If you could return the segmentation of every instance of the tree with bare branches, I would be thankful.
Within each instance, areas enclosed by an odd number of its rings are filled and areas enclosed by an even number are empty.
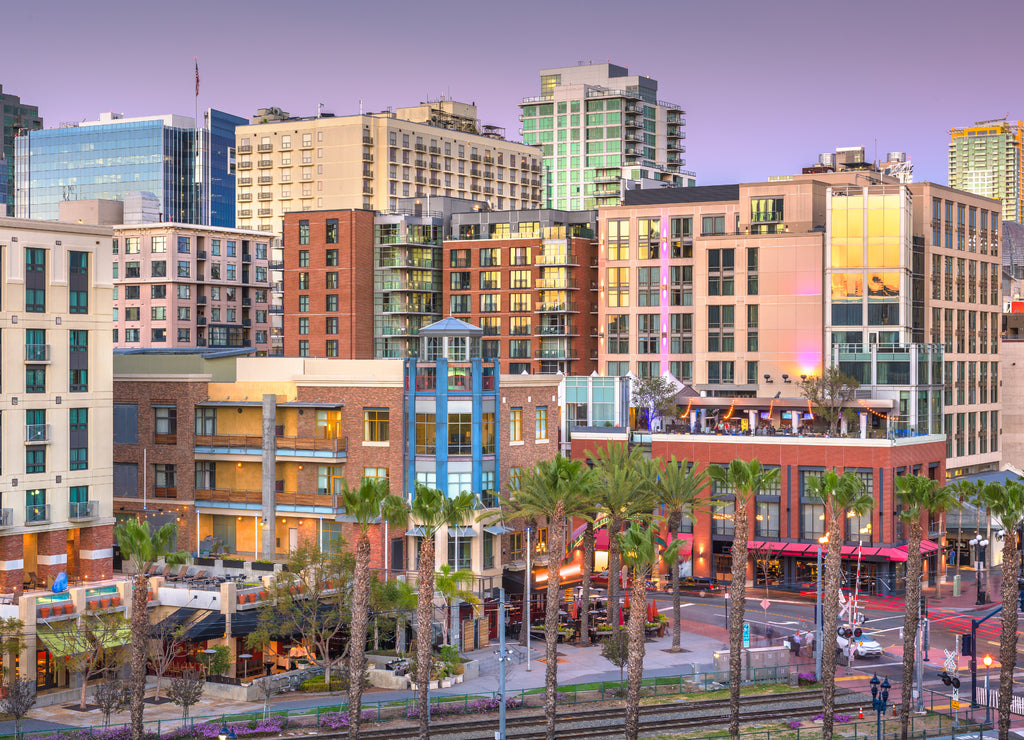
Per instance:
[[[838,435],[840,422],[846,407],[855,400],[859,382],[843,372],[837,367],[830,367],[825,369],[820,376],[810,376],[800,382],[800,387],[804,397],[813,405],[815,414],[823,418],[829,425],[829,433],[833,436]]]

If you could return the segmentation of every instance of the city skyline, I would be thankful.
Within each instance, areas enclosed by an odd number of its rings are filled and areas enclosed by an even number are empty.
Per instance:
[[[550,8],[531,2],[481,15],[478,7],[462,1],[447,2],[443,14],[434,6],[387,3],[353,9],[316,2],[307,13],[309,38],[302,17],[291,28],[292,40],[267,38],[266,53],[257,41],[260,23],[278,16],[274,6],[260,0],[238,7],[185,3],[179,15],[160,19],[160,33],[151,31],[152,16],[123,1],[106,2],[104,14],[88,13],[70,3],[54,2],[45,8],[17,7],[8,10],[9,27],[27,29],[6,41],[11,58],[29,58],[44,20],[60,16],[62,24],[46,23],[47,48],[44,60],[5,71],[4,89],[37,105],[48,126],[93,119],[108,109],[132,116],[193,112],[195,87],[194,56],[199,57],[199,109],[214,107],[250,118],[259,107],[278,106],[295,115],[316,115],[318,104],[337,115],[405,106],[443,96],[477,104],[482,122],[504,126],[509,139],[520,140],[518,102],[539,92],[537,74],[542,68],[608,60],[659,80],[659,94],[687,110],[687,168],[696,171],[698,184],[750,181],[796,172],[836,146],[864,146],[869,159],[884,159],[886,151],[906,151],[915,165],[915,179],[945,183],[949,128],[1009,114],[1011,120],[1021,116],[995,75],[980,78],[976,68],[940,50],[955,37],[957,48],[984,49],[988,69],[1011,69],[1014,34],[1024,17],[1021,5],[1003,1],[998,23],[957,24],[952,2],[862,3],[855,19],[840,7],[794,0],[766,15],[753,3],[703,5],[657,2],[621,10],[603,2],[567,2]],[[649,24],[664,30],[654,37],[641,31]],[[650,39],[638,45],[628,37]]]

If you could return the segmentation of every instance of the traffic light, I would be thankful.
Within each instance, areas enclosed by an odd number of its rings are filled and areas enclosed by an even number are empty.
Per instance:
[[[856,638],[860,638],[863,634],[863,630],[859,627],[858,627],[853,630],[853,636]]]
[[[961,636],[961,650],[963,655],[974,655],[974,647],[972,635],[969,633]]]
[[[945,671],[941,671],[938,675],[942,682],[946,686],[950,686],[953,681],[952,677]]]

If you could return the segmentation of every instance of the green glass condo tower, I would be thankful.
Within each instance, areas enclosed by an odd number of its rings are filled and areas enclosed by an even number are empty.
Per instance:
[[[649,77],[630,74],[627,68],[606,62],[540,70],[540,96],[524,98],[520,105],[523,141],[540,146],[544,155],[546,208],[574,210],[621,204],[623,190],[641,187],[675,187],[696,185],[695,173],[685,170],[685,112],[679,105],[657,99],[657,81]]]

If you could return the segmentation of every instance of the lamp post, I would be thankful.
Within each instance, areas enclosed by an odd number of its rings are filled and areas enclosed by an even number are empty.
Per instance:
[[[891,686],[886,676],[880,683],[876,673],[870,681],[870,687],[872,699],[872,707],[876,713],[877,740],[881,740],[882,734],[882,727],[881,718],[886,711]]]
[[[976,605],[983,605],[986,600],[981,583],[983,571],[985,554],[985,549],[989,543],[988,539],[982,538],[980,534],[970,540],[969,544],[975,547],[976,589],[977,587]]]
[[[815,625],[815,659],[816,677],[820,678],[821,672],[821,664],[822,658],[821,654],[822,640],[822,567],[823,547],[828,543],[828,534],[818,538],[817,563],[817,585],[816,602]]]
[[[989,724],[991,720],[990,707],[989,680],[989,670],[992,663],[992,657],[989,655],[985,655],[983,659],[986,671],[985,672],[985,682],[984,684],[985,692],[986,714],[985,723]]]

